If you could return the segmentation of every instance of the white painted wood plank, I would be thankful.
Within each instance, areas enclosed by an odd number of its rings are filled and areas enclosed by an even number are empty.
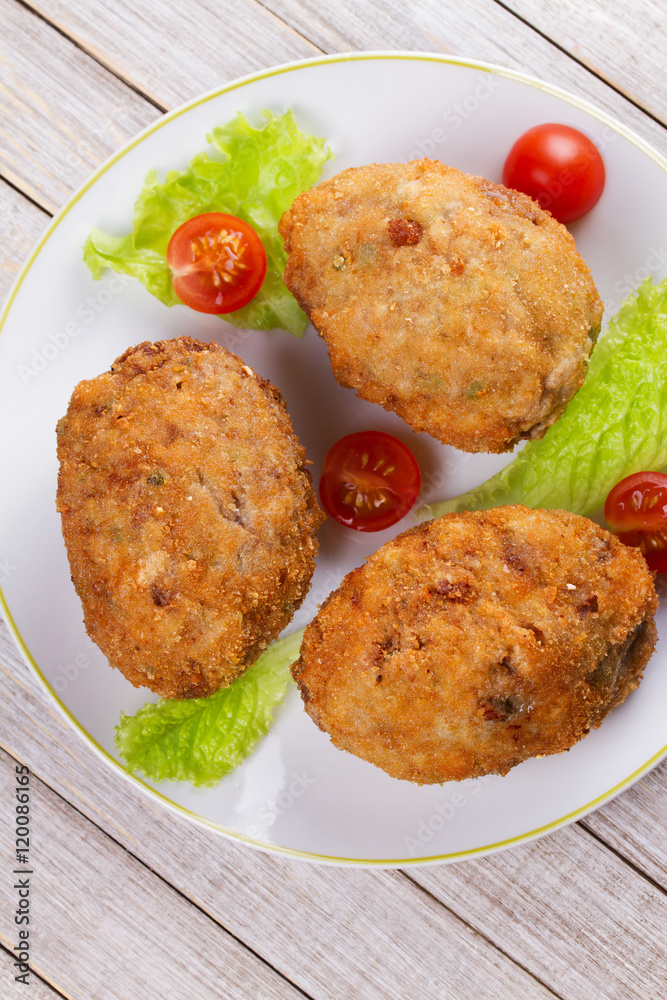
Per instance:
[[[574,61],[567,58],[553,45],[494,0],[442,0],[354,0],[330,0],[325,4],[312,0],[264,0],[266,6],[327,52],[366,49],[417,50],[441,52],[495,63],[522,71],[586,98],[634,129],[667,156],[667,134],[664,129]],[[640,34],[629,33],[622,43],[626,45],[624,64],[628,69],[642,62],[645,42]],[[656,80],[664,79],[667,44],[667,20],[663,17],[655,26],[651,41],[652,48],[658,56],[662,53],[662,69]],[[545,0],[535,0],[550,11],[549,25],[566,20],[562,5]],[[588,0],[588,5],[603,11],[607,10],[606,0]],[[608,76],[614,82],[612,48],[610,41]],[[607,43],[603,34],[594,41],[601,51]],[[621,19],[632,19],[632,12],[626,7]],[[615,6],[622,10],[620,0],[614,0]],[[525,0],[527,10],[534,0]],[[536,18],[536,27],[542,27],[541,20]],[[574,0],[568,0],[568,6],[574,6]]]
[[[455,912],[464,912],[471,925],[483,933],[493,934],[494,941],[528,967],[564,1000],[578,1000],[582,997],[616,997],[631,1000],[665,997],[667,946],[667,896],[575,825],[537,842],[456,867],[422,868],[411,874],[418,883],[451,906]]]
[[[609,971],[630,966],[631,974],[642,987],[651,981],[640,977],[654,965],[660,954],[662,909],[655,915],[653,908],[665,903],[662,896],[619,861],[575,827],[535,844],[496,857],[440,869],[411,869],[409,874],[517,958],[542,978],[551,975],[550,985],[564,996],[582,998],[602,994],[584,991],[583,981],[606,985]],[[313,920],[339,943],[330,960],[340,961],[348,944],[344,931],[331,925],[332,916],[341,914],[340,893],[351,900],[365,899],[369,912],[362,919],[378,922],[377,907],[386,908],[387,925],[391,927],[391,911],[405,912],[405,899],[388,897],[376,883],[378,874],[383,880],[391,873],[352,873],[352,882],[332,870],[308,868],[246,851],[226,842],[210,842],[209,836],[151,807],[152,817],[140,821],[154,836],[138,838],[117,820],[110,828],[116,794],[133,817],[143,809],[123,787],[109,791],[109,775],[103,781],[95,773],[97,762],[82,772],[78,762],[89,754],[77,752],[76,740],[63,740],[55,730],[52,737],[68,752],[64,784],[66,792],[79,807],[89,811],[97,801],[96,818],[130,847],[144,855],[147,838],[158,846],[144,860],[159,871],[165,854],[178,854],[188,875],[182,890],[195,893],[200,904],[209,910],[216,895],[224,892],[235,913],[246,917],[232,929],[257,948],[268,941],[279,957],[285,945],[274,940],[276,925],[292,927],[300,948]],[[397,940],[409,940],[411,927],[440,955],[438,936],[433,934],[433,921],[416,920],[412,907],[407,907],[408,928],[395,924]],[[29,735],[36,730],[37,716],[21,697],[11,715],[26,729],[18,738],[35,751]],[[265,921],[258,927],[242,887],[254,884]],[[53,751],[42,741],[58,718],[40,723],[39,759]],[[531,941],[525,949],[521,939],[530,927],[539,940],[539,948]],[[315,995],[320,984],[296,980]],[[638,920],[643,923],[640,940],[626,928],[636,928]],[[590,873],[579,890],[573,882]],[[580,980],[567,981],[574,968]],[[307,967],[314,959],[306,950]],[[365,954],[359,968],[364,968],[369,955]],[[550,904],[545,911],[544,897],[549,896]],[[440,882],[430,882],[437,871]],[[184,876],[174,870],[174,880]],[[289,881],[287,895],[282,880]],[[333,970],[323,969],[328,979]],[[563,981],[570,991],[562,993]]]
[[[30,941],[34,970],[74,1000],[126,1000],[137,995],[149,1000],[163,1000],[167,997],[255,1000],[259,997],[296,1000],[301,994],[222,929],[68,805],[32,773],[30,783],[31,873],[29,877]],[[11,803],[14,794],[15,763],[0,750],[0,802]],[[2,914],[10,915],[16,908],[18,895],[11,877],[0,878]],[[8,848],[12,843],[11,811],[5,807],[0,818],[0,842]],[[5,917],[0,932],[0,939],[7,948],[13,945],[12,929]]]
[[[53,212],[89,176],[93,169],[123,143],[159,116],[160,112],[78,48],[14,0],[0,0],[0,92],[2,103],[0,122],[0,173],[45,208]]]
[[[342,963],[348,971],[348,981],[364,997],[381,989],[387,970],[401,990],[413,984],[413,957],[417,955],[426,980],[419,983],[424,996],[436,996],[436,975],[428,971],[433,960],[438,967],[458,961],[464,983],[469,983],[475,937],[468,941],[457,922],[442,924],[440,909],[418,897],[395,889],[396,873],[323,871],[251,852],[195,828],[155,806],[106,769],[61,720],[4,634],[0,646],[0,663],[12,665],[12,676],[25,681],[25,690],[5,677],[0,685],[9,718],[0,725],[10,748],[22,747],[30,762],[76,805],[154,869],[164,875],[268,959],[314,996],[326,997]],[[513,889],[488,899],[485,888],[490,878],[484,868],[472,881],[461,876],[458,905],[460,916],[497,941],[498,927],[508,925],[506,906],[521,907],[521,893]],[[526,869],[531,882],[539,882],[551,861],[550,849],[539,849]],[[549,943],[540,957],[520,955],[525,965],[541,977],[552,960]],[[570,926],[577,967],[586,969],[588,959],[575,951],[581,930],[575,913]],[[481,971],[480,996],[502,996],[488,985],[496,979],[483,964]],[[514,983],[514,966],[508,977],[515,995],[539,996],[539,986]],[[348,929],[349,907],[356,911],[357,925],[368,924],[375,930],[361,936]],[[588,849],[578,849],[568,863],[576,870],[588,868]],[[638,913],[622,897],[618,911],[621,920],[636,921]],[[662,817],[653,830],[653,845],[661,843],[666,817],[662,798]],[[31,217],[36,210],[21,198],[14,208],[17,226],[21,227],[21,203]],[[560,923],[567,917],[569,900],[561,898],[555,906]],[[600,901],[593,891],[594,925],[598,920],[597,907],[607,908],[606,889]],[[391,948],[391,960],[381,959],[393,933],[403,945]],[[498,857],[478,864],[505,865],[505,856]],[[321,929],[319,937],[312,941],[309,931],[313,923]],[[449,906],[453,895],[449,884],[442,900]],[[552,914],[546,930],[536,923],[549,942]],[[514,940],[501,942],[513,956]],[[643,849],[651,856],[651,836]],[[468,995],[464,992],[451,992],[451,998]],[[498,881],[504,886],[509,881],[504,874]],[[463,871],[468,864],[446,872]],[[263,918],[256,918],[258,904]]]
[[[318,997],[346,953],[350,976],[365,969],[370,959],[382,954],[381,942],[394,932],[397,940],[411,945],[411,934],[418,934],[438,961],[448,961],[431,914],[418,916],[402,895],[388,896],[375,880],[400,877],[392,873],[342,872],[313,868],[248,851],[174,818],[127,787],[98,761],[61,722],[57,711],[41,704],[40,693],[26,667],[22,669],[27,690],[11,691],[7,711],[14,724],[1,723],[13,746],[24,745],[26,753],[52,773],[50,777],[72,801],[146,861],[228,926],[275,964],[282,959],[299,967],[304,963],[306,980],[294,980]],[[487,859],[439,869],[410,869],[409,874],[563,995],[581,1000],[603,994],[584,991],[584,981],[602,990],[611,977],[616,986],[623,969],[643,988],[652,983],[645,970],[660,967],[664,899],[648,884],[575,826],[540,842]],[[371,923],[379,931],[351,944],[346,933],[347,909],[363,899],[359,920]],[[324,965],[318,952],[329,937],[337,942]],[[387,967],[395,977],[403,958],[399,947]],[[664,814],[653,832],[655,844],[661,842],[666,821]],[[314,921],[321,930],[321,940],[311,941],[307,930]],[[460,952],[460,941],[446,929],[453,951]],[[325,983],[310,981],[316,967]],[[219,913],[221,898],[231,907],[229,912]],[[404,915],[408,926],[392,917],[392,911]],[[405,978],[411,962],[406,956],[402,973]],[[11,660],[2,647],[0,663]],[[667,768],[658,772],[665,787]],[[285,928],[291,928],[290,941],[284,942]],[[652,995],[627,992],[627,997]],[[264,917],[258,924],[257,905]],[[623,798],[637,794],[633,788]]]
[[[546,1000],[553,994],[398,872],[317,866],[252,850],[192,824],[148,798],[100,761],[46,700],[30,670],[10,652],[8,638],[3,629],[0,652],[0,740],[72,804],[287,977],[316,1000],[338,1000],[347,995],[359,1000],[403,1000],[408,994],[431,1000]],[[79,826],[65,809],[52,819],[58,833],[89,866],[88,850],[79,835]],[[95,863],[97,874],[87,868],[87,891],[94,896],[115,876],[102,856]],[[133,932],[146,951],[160,950],[161,937],[144,923],[134,922]],[[131,868],[140,888],[147,880],[140,869]],[[51,867],[50,846],[44,838],[44,863]],[[82,943],[82,954],[95,955],[92,942]],[[169,971],[171,958],[162,947],[161,961]],[[54,877],[50,891],[61,892],[63,884]],[[119,932],[110,924],[110,941]],[[58,985],[69,981],[53,978]]]
[[[38,208],[9,185],[0,179],[0,304],[3,302],[16,275],[31,249],[50,221],[50,216]]]
[[[186,4],[173,0],[154,0],[150,3],[136,4],[129,0],[117,0],[112,4],[103,4],[96,0],[83,0],[74,4],[64,4],[59,0],[33,0],[30,5],[120,75],[165,108],[172,108],[210,89],[262,68],[319,54],[318,48],[254,0],[200,0]]]
[[[666,16],[664,4],[658,0],[645,0],[629,3],[624,0],[562,0],[556,6],[549,0],[505,0],[505,4],[594,71],[667,124],[667,92],[662,84],[667,71]]]
[[[62,994],[54,990],[33,973],[29,974],[28,986],[15,980],[15,976],[23,974],[14,965],[14,959],[4,948],[0,948],[0,987],[2,997],[6,1000],[26,1000],[26,996],[31,1000],[62,1000]]]
[[[316,52],[364,48],[425,49],[478,58],[521,69],[579,93],[627,123],[667,155],[667,132],[492,0],[470,0],[467,4],[414,1],[402,3],[373,0],[360,6],[340,0],[321,6],[313,0],[266,0],[267,13],[253,0],[237,0],[225,6],[223,17],[212,0],[189,5],[187,18],[172,0],[163,0],[158,8],[133,5],[127,0],[109,7],[89,1],[80,5],[63,5],[53,0],[38,0],[40,8],[100,59],[106,58],[114,70],[170,107],[235,75]],[[5,57],[0,68],[0,83],[8,104],[6,121],[0,124],[0,171],[49,209],[61,204],[99,162],[159,113],[74,45],[13,0],[0,0]],[[281,24],[284,18],[314,41],[314,45]],[[654,40],[657,47],[667,45],[667,28]],[[247,40],[257,33],[257,46]]]
[[[596,811],[583,820],[583,825],[605,841],[611,847],[661,885],[667,887],[667,760],[637,783],[629,793],[620,796],[603,809]]]
[[[418,991],[425,997],[540,997],[548,993],[519,970],[485,945],[479,970],[476,964],[480,938],[450,916],[443,922],[441,908],[414,889],[396,891],[400,874],[317,869],[245,850],[171,817],[109,772],[49,706],[23,667],[13,666],[11,680],[1,677],[0,737],[31,755],[58,789],[136,854],[172,879],[208,911],[233,923],[240,936],[295,973],[299,984],[317,996],[402,996]],[[530,847],[513,886],[514,868],[503,861],[518,852],[436,871],[448,877],[435,888],[442,899],[497,941],[548,983],[563,981],[568,998],[654,996],[655,980],[641,978],[650,959],[659,970],[665,962],[655,935],[656,898],[649,897],[649,934],[641,940],[638,957],[622,950],[627,928],[636,944],[636,928],[644,919],[642,879],[575,827]],[[491,1],[474,0],[466,5],[445,3],[292,4],[294,25],[303,31],[298,17],[310,18],[309,38],[318,46],[317,30],[330,34],[332,51],[355,47],[345,35],[357,30],[360,47],[439,49],[516,66],[585,94],[619,116],[667,152],[663,131],[525,27]],[[585,822],[664,885],[665,770],[644,779],[657,791],[648,814],[640,785]],[[77,36],[94,54],[133,81],[168,75],[175,45],[160,19],[125,6],[124,42],[113,49],[115,6],[101,38]],[[57,122],[44,97],[62,85],[52,74],[65,68],[76,49],[47,28],[37,41],[19,33],[23,56],[11,64],[30,75],[55,45],[62,53],[43,74],[35,74],[45,89],[22,93],[27,122],[35,122],[57,150],[70,129],[76,147],[98,119],[91,113],[78,133],[79,121]],[[204,4],[189,4],[178,31],[179,91],[190,60],[194,70],[187,84],[198,92],[212,85],[197,76],[196,55],[201,42],[191,24]],[[37,143],[22,153],[22,173],[8,175],[34,193],[46,157]],[[105,107],[108,74],[78,53],[78,78]],[[566,878],[591,868],[591,900],[579,915],[579,898],[566,890]],[[608,970],[595,961],[596,936],[589,932],[599,924],[622,947],[615,957],[607,950]],[[522,894],[527,888],[532,922],[530,945],[520,952]],[[551,907],[539,907],[535,885],[548,892],[550,867],[556,867],[558,888]],[[620,965],[625,961],[645,993],[628,992]],[[226,67],[232,65],[223,31],[215,39]],[[70,835],[70,810],[59,815],[63,839]],[[96,939],[88,938],[85,961],[96,962]],[[241,28],[252,39],[256,10]],[[132,33],[143,21],[145,39],[132,41]],[[267,37],[266,65],[285,60],[271,55]],[[52,205],[65,197],[52,183]],[[147,875],[141,867],[135,876],[142,889]],[[133,93],[116,81],[121,99]],[[206,73],[216,69],[207,49]],[[25,693],[12,677],[27,679]],[[565,940],[553,929],[565,924]],[[104,871],[94,871],[104,889]],[[352,929],[348,930],[348,911],[353,912]],[[213,994],[199,987],[196,996]],[[631,45],[631,59],[641,56]]]

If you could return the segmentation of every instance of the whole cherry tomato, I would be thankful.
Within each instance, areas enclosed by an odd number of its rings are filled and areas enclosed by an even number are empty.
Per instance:
[[[574,221],[589,212],[601,196],[605,182],[605,167],[597,147],[582,133],[568,126],[552,123],[532,127],[516,141],[510,150],[503,168],[503,185],[527,193],[562,223]]]

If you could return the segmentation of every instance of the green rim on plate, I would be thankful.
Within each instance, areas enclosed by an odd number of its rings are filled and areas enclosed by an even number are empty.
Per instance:
[[[195,99],[170,112],[142,131],[100,166],[54,217],[26,260],[17,277],[0,314],[0,334],[13,302],[32,265],[53,233],[81,197],[116,163],[146,138],[185,113],[222,95],[258,81],[316,66],[357,61],[400,60],[442,63],[475,69],[525,84],[554,96],[582,110],[624,137],[667,172],[667,160],[637,135],[589,103],[555,86],[541,82],[522,73],[487,63],[431,53],[376,51],[324,56],[293,62],[245,76]],[[19,647],[39,679],[59,708],[81,735],[102,758],[148,794],[198,824],[236,840],[271,852],[318,862],[381,867],[391,867],[459,860],[492,852],[531,840],[581,817],[629,786],[667,755],[667,744],[621,781],[589,802],[551,822],[511,838],[460,851],[430,856],[387,859],[347,858],[316,854],[261,842],[202,817],[173,801],[137,776],[125,770],[120,763],[97,742],[69,711],[42,673],[15,623],[3,593],[0,587],[0,606]]]

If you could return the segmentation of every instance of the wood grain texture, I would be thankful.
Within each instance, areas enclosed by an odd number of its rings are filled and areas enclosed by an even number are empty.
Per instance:
[[[0,741],[14,748],[17,757],[144,864],[158,874],[315,1000],[339,1000],[343,996],[354,996],[356,1000],[402,1000],[412,993],[426,1000],[469,1000],[471,995],[484,1000],[545,1000],[554,994],[466,924],[398,872],[317,866],[252,850],[188,822],[149,798],[100,761],[46,699],[31,671],[9,649],[4,631],[0,647],[0,664],[12,664],[11,676],[0,666]],[[171,936],[152,929],[144,946],[161,955],[167,969],[173,961]],[[98,857],[99,875],[87,874],[89,893],[104,892],[110,874],[106,857]],[[79,822],[62,805],[53,822],[65,831],[72,827],[78,844]],[[118,938],[114,911],[105,917],[109,940]],[[61,869],[50,884],[54,894],[67,873]],[[49,841],[41,863],[51,869],[51,846]],[[146,879],[139,870],[134,876],[141,887]],[[163,909],[156,909],[153,920],[159,924]],[[90,948],[90,940],[83,940],[82,951]],[[84,862],[90,851],[80,846]]]
[[[77,6],[42,0],[35,7],[76,39],[76,46],[14,0],[0,0],[4,28],[0,82],[7,104],[6,120],[0,124],[0,172],[42,205],[52,210],[69,196],[97,164],[159,114],[158,109],[120,81],[116,73],[167,108],[234,76],[301,56],[362,48],[434,50],[490,61],[523,70],[577,92],[619,118],[667,155],[667,132],[573,61],[493,0],[470,0],[466,5],[374,0],[361,6],[338,0],[323,7],[312,0],[268,0],[261,6],[252,0],[234,0],[221,8],[212,1],[200,2],[186,18],[174,2],[163,1],[143,12],[127,0],[110,8],[90,0]],[[105,58],[113,73],[100,65]],[[305,32],[315,45],[299,36]]]
[[[149,1000],[162,1000],[166,997],[254,1000],[258,997],[294,1000],[301,994],[203,913],[165,884],[32,774],[30,783],[31,851],[31,944],[33,967],[44,980],[57,982],[60,990],[73,1000],[124,1000],[137,995]],[[17,903],[11,880],[0,880],[3,919],[0,940],[7,948],[13,946],[13,929],[7,918]],[[0,750],[0,794],[5,804],[13,797],[15,761]],[[2,812],[0,835],[3,846],[12,843],[8,809]],[[84,959],[95,954],[95,963]]]
[[[529,968],[564,1000],[578,1000],[581,996],[614,997],[632,1000],[663,997],[665,986],[665,964],[655,959],[665,952],[665,929],[667,925],[667,893],[641,877],[592,838],[577,824],[543,840],[450,869],[446,867],[421,868],[410,876],[457,912],[463,911],[473,927],[491,936],[498,945]]]
[[[319,54],[319,49],[255,0],[200,0],[196,3],[185,4],[170,0],[157,0],[149,4],[139,5],[128,0],[117,0],[112,4],[102,4],[92,0],[67,5],[59,0],[34,0],[29,5],[70,36],[121,77],[128,80],[164,108],[172,108],[208,90],[259,69]]]
[[[113,151],[160,115],[160,111],[121,82],[116,77],[14,0],[0,0],[0,91],[3,107],[0,123],[0,173],[47,210],[54,211]]]
[[[333,0],[323,5],[316,0],[264,0],[265,5],[281,18],[291,24],[326,52],[366,49],[398,49],[432,51],[487,61],[520,70],[586,98],[634,129],[663,153],[667,155],[667,132],[577,63],[564,57],[557,47],[493,0],[447,0],[429,3],[422,0],[370,0],[363,3]],[[662,71],[658,79],[664,77],[667,25],[664,16],[653,35],[652,43],[658,56],[662,52]],[[643,40],[631,36],[623,62],[629,68],[643,59]],[[550,10],[549,25],[565,21],[561,5],[549,4],[549,0],[540,0],[541,6]],[[602,19],[608,5],[590,1],[580,9],[594,6]],[[534,6],[533,0],[524,0],[526,9]],[[621,25],[628,15],[621,13]],[[536,19],[538,27],[544,16]],[[621,10],[620,0],[614,3]]]
[[[656,0],[645,0],[631,7],[620,0],[608,0],[603,4],[593,0],[563,0],[556,6],[548,0],[503,0],[504,5],[539,29],[598,75],[667,124],[667,93],[662,85],[667,69],[667,25],[664,4]]]
[[[584,826],[638,868],[662,886],[667,888],[667,838],[665,834],[667,827],[667,761],[663,761],[661,765],[638,781],[628,793],[620,796],[604,808],[589,815],[581,822]]]
[[[61,716],[19,656],[0,622],[0,744],[27,763],[54,789],[35,784],[40,850],[35,900],[39,903],[39,968],[54,988],[34,977],[31,996],[103,1000],[140,996],[177,1000],[310,995],[317,1000],[421,997],[436,1000],[562,997],[566,1000],[664,1000],[665,890],[667,886],[667,762],[621,796],[576,825],[508,852],[451,866],[388,871],[318,867],[252,850],[189,823],[150,799],[103,763]],[[0,1],[0,173],[51,211],[112,151],[167,108],[241,74],[316,53],[375,48],[442,51],[521,69],[586,97],[618,118],[667,155],[667,131],[624,98],[623,93],[665,119],[664,78],[667,25],[656,0],[550,4],[547,0],[364,0],[302,0],[195,0],[180,7],[172,0],[65,3],[61,0]],[[0,298],[48,216],[0,179]],[[27,995],[11,982],[8,953],[0,947],[0,998]],[[12,762],[0,762],[0,845],[8,844],[5,785]],[[8,882],[1,878],[0,942],[9,943]]]
[[[14,965],[14,958],[4,947],[0,947],[0,980],[3,1000],[24,1000],[28,997],[32,1000],[61,1000],[63,994],[53,989],[39,978],[35,973],[30,973],[28,986],[15,981],[15,976],[19,974]]]
[[[34,205],[8,184],[0,180],[0,304],[4,300],[14,279],[33,246],[50,221],[50,216]]]

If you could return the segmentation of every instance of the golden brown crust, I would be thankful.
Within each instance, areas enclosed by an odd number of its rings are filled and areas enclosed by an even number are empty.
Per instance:
[[[415,429],[463,450],[500,452],[510,449],[521,438],[542,436],[583,382],[588,356],[601,324],[602,306],[590,274],[568,231],[527,196],[460,172],[437,161],[424,160],[401,164],[375,164],[349,169],[299,196],[279,223],[288,255],[284,280],[328,345],[333,371],[340,384],[354,388],[360,396],[396,412]]]
[[[58,424],[59,479],[57,500],[74,583],[83,605],[86,629],[108,658],[135,685],[145,685],[163,696],[183,698],[207,695],[235,679],[286,626],[308,589],[317,547],[315,532],[322,519],[304,462],[306,454],[295,438],[280,392],[219,345],[182,338],[132,347],[114,362],[110,372],[76,386],[66,415]]]
[[[652,578],[640,553],[587,519],[562,511],[533,510],[518,505],[481,512],[450,514],[409,531],[381,547],[362,567],[349,574],[306,630],[299,662],[292,668],[308,713],[337,746],[379,766],[393,776],[421,783],[436,783],[495,773],[502,774],[529,757],[563,752],[582,738],[637,686],[657,639],[653,617],[658,605]]]

